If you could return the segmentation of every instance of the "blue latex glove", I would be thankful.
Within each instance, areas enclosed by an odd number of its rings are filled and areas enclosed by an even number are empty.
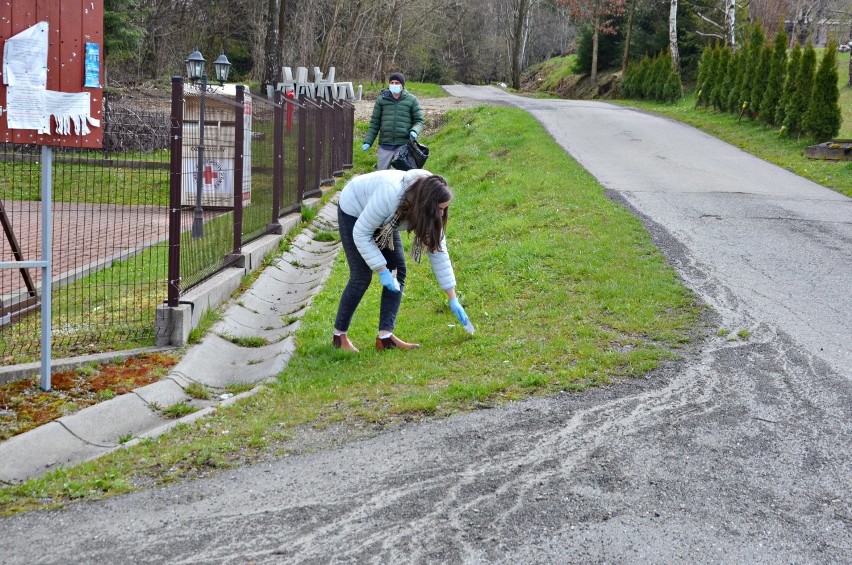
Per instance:
[[[390,291],[395,293],[400,292],[400,288],[396,279],[390,269],[386,269],[379,272],[379,276],[381,284]]]
[[[411,139],[416,140],[418,136],[417,132],[413,131],[411,131],[410,134]]]
[[[367,151],[370,147],[370,144],[365,143],[361,146],[361,150],[363,151]]]
[[[464,309],[457,298],[453,298],[455,299],[450,300],[449,305],[451,309],[458,319],[463,326],[467,326],[470,322],[468,317]]]

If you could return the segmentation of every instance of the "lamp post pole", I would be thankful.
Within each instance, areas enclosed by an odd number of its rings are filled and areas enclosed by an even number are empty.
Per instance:
[[[203,223],[202,194],[203,190],[204,156],[205,103],[207,87],[207,76],[205,72],[201,77],[201,85],[199,109],[199,125],[197,155],[196,196],[196,200],[193,214],[192,235],[193,239],[200,238],[204,236]]]
[[[199,124],[197,154],[196,202],[195,202],[191,235],[193,239],[203,237],[203,210],[202,201],[204,177],[204,155],[205,151],[204,142],[206,94],[208,87],[208,79],[205,69],[205,60],[196,48],[185,60],[187,74],[190,80],[194,82],[200,79],[199,114]],[[215,77],[221,86],[227,79],[231,64],[223,52],[214,62]]]

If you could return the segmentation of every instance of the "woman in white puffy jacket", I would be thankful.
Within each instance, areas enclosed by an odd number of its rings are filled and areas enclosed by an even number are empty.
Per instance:
[[[411,255],[419,263],[421,251],[426,251],[440,287],[447,293],[451,308],[462,324],[472,329],[468,318],[455,293],[456,281],[446,245],[445,232],[452,193],[444,178],[426,170],[382,170],[354,177],[344,186],[339,199],[338,218],[341,240],[350,270],[350,278],[342,294],[335,322],[333,344],[337,348],[358,352],[347,334],[353,314],[370,284],[373,272],[377,272],[383,286],[376,346],[379,350],[392,348],[413,349],[420,345],[405,342],[393,334],[406,277],[406,265],[400,230],[415,232]]]

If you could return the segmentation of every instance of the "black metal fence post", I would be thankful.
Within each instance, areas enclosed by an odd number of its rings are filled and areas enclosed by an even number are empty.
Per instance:
[[[299,108],[299,187],[296,196],[296,200],[300,203],[305,199],[306,185],[308,181],[307,177],[308,167],[308,106],[305,102],[304,97],[299,100],[301,104]]]
[[[169,307],[177,307],[179,303],[180,291],[180,257],[181,235],[182,162],[183,106],[183,79],[179,77],[172,77],[170,149],[170,179],[168,278],[167,303]]]
[[[244,85],[236,85],[236,99],[237,105],[234,109],[235,121],[234,150],[234,173],[233,202],[234,206],[233,247],[232,254],[237,255],[241,253],[243,226],[243,188],[244,146],[244,130],[246,106]]]
[[[284,99],[282,90],[278,90],[275,97],[274,120],[274,126],[273,130],[274,140],[273,190],[272,199],[272,209],[271,222],[277,226],[281,207],[281,199],[284,186],[284,137],[285,133],[284,128]]]

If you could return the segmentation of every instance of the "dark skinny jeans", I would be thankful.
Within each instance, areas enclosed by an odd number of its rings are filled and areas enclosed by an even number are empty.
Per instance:
[[[345,253],[350,271],[350,277],[341,297],[335,323],[335,329],[345,332],[348,331],[354,313],[373,278],[374,274],[357,249],[353,237],[353,231],[357,218],[347,214],[338,208],[338,223],[342,246]],[[406,273],[405,257],[400,233],[396,230],[393,235],[394,250],[383,249],[382,253],[387,262],[387,268],[391,270],[395,269],[401,292],[395,293],[383,287],[382,291],[379,318],[379,330],[393,331],[400,306]]]

